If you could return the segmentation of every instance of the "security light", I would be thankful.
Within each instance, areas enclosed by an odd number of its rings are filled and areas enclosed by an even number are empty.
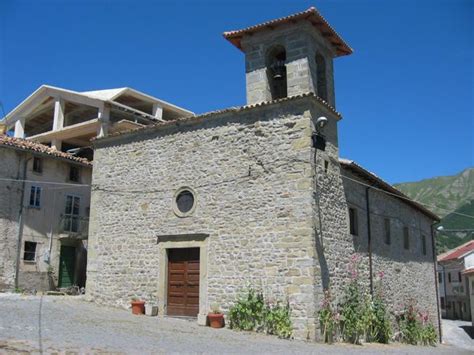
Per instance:
[[[322,131],[327,124],[328,120],[326,117],[322,116],[318,118],[316,122],[316,129],[318,132]]]

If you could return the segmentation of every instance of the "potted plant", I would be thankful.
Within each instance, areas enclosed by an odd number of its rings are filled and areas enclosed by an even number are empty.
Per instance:
[[[211,307],[211,311],[212,312],[208,313],[208,318],[210,327],[215,328],[223,328],[224,326],[224,315],[220,310],[218,305],[214,303]]]
[[[141,300],[137,297],[133,297],[131,301],[132,313],[136,315],[140,315],[145,314],[145,301]]]
[[[158,314],[158,303],[156,298],[151,294],[150,293],[148,302],[145,305],[145,314],[148,316],[157,316]]]

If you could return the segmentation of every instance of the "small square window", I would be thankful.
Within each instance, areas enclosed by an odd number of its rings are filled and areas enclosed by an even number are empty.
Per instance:
[[[28,261],[36,261],[36,247],[37,243],[35,242],[33,242],[25,241],[24,246],[24,251],[23,260]]]
[[[80,178],[80,171],[79,167],[70,165],[69,176],[69,180],[75,182],[79,182]]]
[[[349,208],[350,229],[350,234],[356,236],[358,235],[358,216],[357,211],[356,209],[351,207],[352,208]]]
[[[390,245],[391,243],[391,225],[390,220],[389,218],[385,218],[384,223],[385,240],[385,244]]]
[[[41,204],[41,187],[35,186],[31,186],[30,193],[29,206],[32,207],[40,208]]]
[[[409,231],[408,227],[404,227],[403,230],[403,241],[404,249],[408,250],[410,246],[409,243]]]
[[[42,159],[38,157],[34,157],[33,160],[33,171],[41,174],[43,171],[43,161]]]

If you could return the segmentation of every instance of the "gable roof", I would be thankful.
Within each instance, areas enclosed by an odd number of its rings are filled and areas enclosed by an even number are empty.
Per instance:
[[[92,166],[92,162],[91,162],[85,158],[75,156],[71,154],[57,150],[43,144],[39,143],[29,140],[18,138],[11,137],[4,134],[0,134],[0,147],[12,148],[24,151],[28,151],[51,157],[64,159],[83,164],[88,166]]]
[[[329,41],[334,48],[337,56],[350,55],[353,51],[348,45],[328,23],[315,7],[309,7],[307,10],[283,17],[265,22],[239,30],[224,32],[223,36],[239,49],[242,49],[241,44],[241,40],[244,35],[249,35],[265,29],[272,29],[275,27],[280,25],[297,21],[308,21],[319,31],[325,39]]]
[[[474,240],[471,240],[461,245],[438,256],[438,262],[442,262],[447,261],[458,259],[462,257],[466,254],[472,251],[474,251]]]
[[[349,170],[367,180],[377,187],[392,194],[395,198],[398,197],[404,202],[414,208],[418,210],[428,217],[435,221],[439,221],[440,217],[435,214],[425,207],[419,203],[413,200],[391,185],[373,173],[367,170],[352,160],[342,158],[338,158],[342,168]]]

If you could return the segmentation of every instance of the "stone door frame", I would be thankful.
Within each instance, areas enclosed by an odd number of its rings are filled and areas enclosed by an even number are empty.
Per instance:
[[[167,305],[168,269],[168,249],[189,248],[199,248],[200,252],[199,256],[200,260],[199,277],[200,281],[199,290],[199,311],[197,321],[199,325],[206,325],[208,310],[209,312],[207,291],[208,287],[207,275],[208,255],[208,234],[182,234],[178,235],[172,235],[158,236],[159,254],[158,299],[159,313],[162,317],[166,315]]]

